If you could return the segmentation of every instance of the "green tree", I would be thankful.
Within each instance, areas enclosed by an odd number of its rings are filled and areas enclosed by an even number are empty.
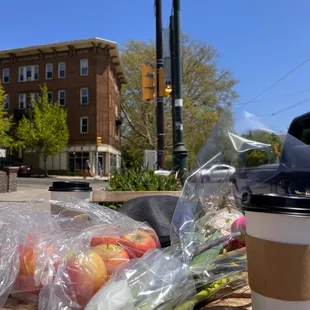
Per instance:
[[[245,153],[243,160],[243,164],[248,167],[255,167],[260,165],[278,163],[281,154],[277,152],[277,145],[281,146],[282,142],[279,136],[271,132],[264,131],[260,130],[253,130],[246,134],[242,135],[244,138],[255,141],[271,145],[270,147],[263,150],[250,150]]]
[[[13,124],[12,121],[12,117],[8,115],[6,111],[4,109],[4,101],[6,97],[6,95],[0,81],[0,146],[3,147],[9,148],[13,147],[13,140],[9,134],[9,132]]]
[[[31,97],[31,106],[27,117],[25,117],[21,120],[17,129],[17,136],[24,147],[36,152],[43,160],[44,164],[45,175],[48,176],[47,166],[46,164],[48,156],[55,156],[63,148],[68,144],[69,134],[67,123],[67,113],[65,109],[60,106],[58,102],[50,103],[48,99],[47,88],[45,85],[40,88],[41,92],[37,102]]]
[[[184,34],[183,39],[183,87],[184,121],[184,137],[186,146],[189,152],[189,160],[193,161],[224,109],[229,108],[237,97],[235,89],[237,81],[228,70],[219,69],[217,65],[218,55],[215,49],[211,46],[195,40]],[[122,108],[125,119],[125,125],[122,136],[124,145],[128,146],[127,153],[140,153],[142,159],[143,149],[156,149],[156,100],[146,102],[142,100],[141,77],[141,65],[146,62],[155,62],[155,47],[154,42],[147,42],[130,40],[124,47],[122,51],[122,57],[128,81],[127,85],[123,88]],[[167,161],[171,161],[172,141],[171,102],[167,97],[165,104],[165,118]]]

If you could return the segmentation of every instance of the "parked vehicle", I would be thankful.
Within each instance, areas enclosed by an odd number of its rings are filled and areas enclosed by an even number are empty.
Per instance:
[[[229,181],[231,176],[235,173],[236,169],[232,166],[223,164],[215,164],[213,165],[200,170],[200,173],[195,174],[193,177],[193,182],[197,182],[199,178],[199,182],[203,183],[214,182],[221,182],[226,180]]]
[[[17,167],[19,168],[18,173],[18,177],[29,177],[33,174],[32,172],[32,168],[30,166],[22,164],[22,163],[17,162],[13,162],[9,164],[9,167]]]

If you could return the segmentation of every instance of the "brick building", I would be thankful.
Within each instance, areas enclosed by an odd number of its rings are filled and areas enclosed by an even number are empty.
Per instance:
[[[86,158],[90,159],[94,169],[97,150],[104,173],[107,174],[118,166],[120,161],[120,132],[121,120],[120,109],[121,99],[120,95],[121,85],[125,83],[124,71],[120,58],[117,43],[98,38],[88,39],[0,51],[0,66],[1,78],[7,97],[5,101],[5,109],[14,116],[17,121],[22,117],[26,110],[31,96],[36,99],[39,94],[39,85],[46,83],[50,99],[58,102],[68,111],[68,124],[70,135],[69,145],[57,155],[48,159],[48,168],[51,173],[79,173]],[[34,169],[43,169],[43,161],[28,151],[20,151],[18,156],[25,164],[32,165]],[[101,145],[97,146],[97,137],[101,137]]]

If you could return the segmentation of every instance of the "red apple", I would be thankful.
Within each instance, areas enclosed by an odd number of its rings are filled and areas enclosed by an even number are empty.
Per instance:
[[[103,260],[106,266],[107,270],[108,276],[110,276],[118,266],[124,263],[129,261],[130,259],[128,252],[125,249],[118,245],[112,244],[103,244],[96,247],[97,251],[97,252]]]
[[[90,246],[94,246],[93,247],[104,244],[113,244],[118,245],[119,239],[119,237],[117,236],[96,236],[91,239]]]
[[[65,267],[75,291],[76,298],[81,307],[85,307],[88,302],[96,293],[108,280],[107,270],[105,264],[98,253],[97,254],[93,249],[78,255],[72,254],[68,255],[66,267]]]
[[[132,233],[124,235],[120,238],[119,243],[124,246],[131,257],[141,258],[149,249],[153,248],[157,248],[157,244],[154,238],[147,232],[143,230],[140,229]]]

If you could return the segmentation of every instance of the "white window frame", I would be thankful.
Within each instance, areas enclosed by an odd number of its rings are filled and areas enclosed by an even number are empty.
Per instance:
[[[81,117],[80,120],[80,133],[83,134],[88,134],[89,130],[89,121],[88,117]],[[85,120],[87,120],[87,132],[83,132],[82,128],[83,126],[83,120],[87,119]]]
[[[66,63],[64,62],[59,62],[58,65],[58,78],[66,78]],[[62,65],[64,65],[64,76],[60,76],[61,69],[60,71],[61,64]]]
[[[37,65],[28,65],[30,66],[25,66],[19,67],[18,72],[18,81],[20,82],[24,82],[35,81],[39,80],[39,66]],[[30,76],[31,77],[27,78],[27,69],[30,68]],[[35,78],[35,76],[37,73],[37,78]],[[23,79],[21,79],[21,76],[23,76]]]
[[[3,110],[8,111],[10,106],[10,102],[9,102],[10,100],[9,95],[6,95],[3,101]]]
[[[88,88],[81,88],[80,91],[80,104],[84,106],[84,105],[88,105],[89,103],[89,92]],[[87,103],[83,103],[83,91],[86,90],[87,90]]]
[[[45,66],[45,76],[46,80],[52,80],[53,78],[53,63],[47,63]],[[51,66],[51,71],[48,71],[48,67]],[[48,77],[48,73],[51,72],[51,77]]]
[[[48,91],[47,94],[47,99],[49,102],[50,103],[54,102],[53,101],[53,91]],[[51,94],[51,100],[49,101],[48,95]]]
[[[27,99],[26,101],[27,97],[25,93],[20,93],[18,97],[18,104],[19,110],[24,110],[26,109]],[[23,106],[21,109],[21,102],[23,102]],[[23,98],[23,100],[20,99]]]
[[[4,84],[8,84],[10,81],[10,69],[8,68],[3,68],[2,73],[2,83]],[[5,81],[5,76],[6,78],[5,72],[7,72],[7,75],[8,81]]]
[[[88,76],[89,70],[89,64],[88,59],[81,59],[80,62],[80,75],[83,76]],[[83,69],[87,69],[87,72],[85,73],[83,73]],[[86,65],[84,68],[83,64],[86,63]]]
[[[58,102],[60,106],[66,106],[66,90],[58,90]],[[63,93],[64,93],[64,104],[61,104],[60,101],[60,94]]]

